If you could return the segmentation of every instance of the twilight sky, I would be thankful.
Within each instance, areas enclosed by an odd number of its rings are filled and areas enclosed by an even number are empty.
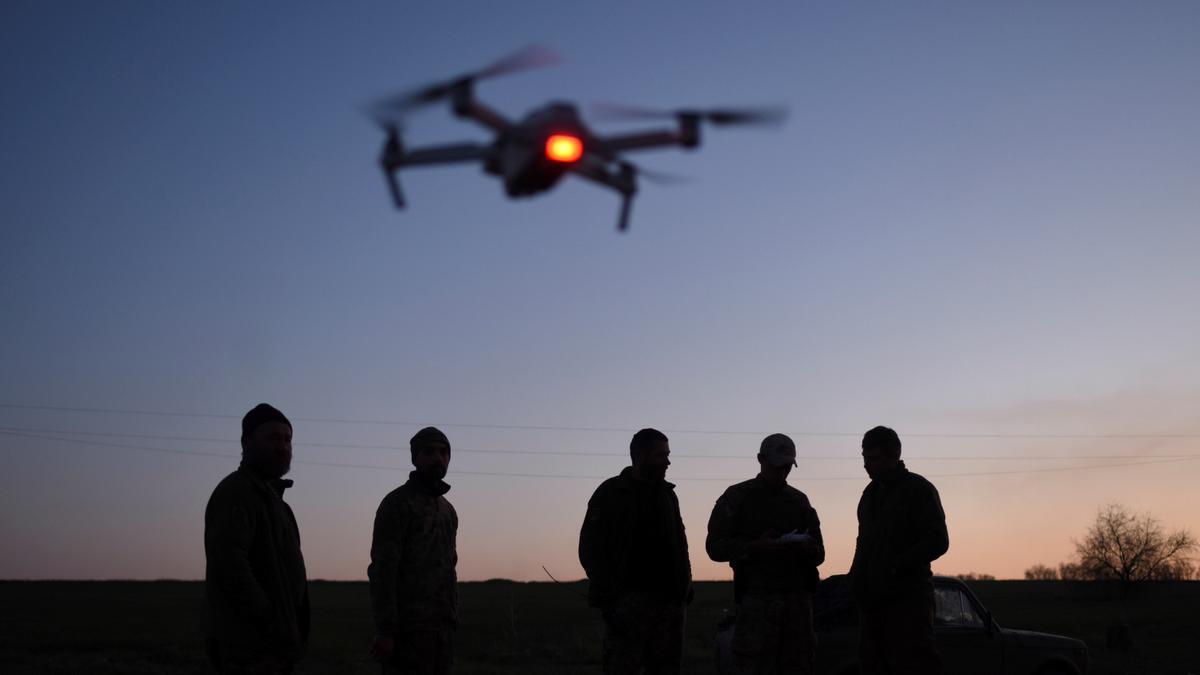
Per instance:
[[[667,432],[697,579],[729,578],[702,550],[708,512],[725,486],[754,475],[757,444],[769,432],[793,433],[802,459],[789,482],[808,494],[824,521],[828,575],[846,570],[853,552],[856,502],[866,482],[858,458],[860,433],[882,423],[901,433],[908,465],[938,485],[948,514],[952,548],[934,569],[1018,577],[1028,565],[1064,561],[1100,507],[1115,501],[1200,533],[1200,186],[1200,4],[1194,2],[818,3],[275,3],[15,2],[0,3],[0,317],[0,578],[202,578],[202,514],[209,492],[237,463],[238,418],[260,400],[279,406],[295,423],[294,505],[311,578],[365,579],[372,515],[380,499],[408,475],[407,439],[424,424],[442,425],[455,447],[448,495],[460,513],[460,578],[578,578],[577,532],[591,490],[626,465],[629,435],[645,425]],[[709,130],[699,151],[659,150],[634,159],[693,179],[677,186],[642,186],[628,235],[615,234],[616,195],[572,179],[534,200],[513,201],[474,165],[403,173],[410,209],[393,211],[375,162],[381,139],[358,107],[377,96],[472,69],[531,42],[559,51],[563,65],[481,83],[477,95],[513,118],[551,99],[672,106],[783,103],[791,113],[781,130]],[[410,120],[408,143],[487,139],[482,131],[433,108]],[[601,131],[631,128],[597,120]]]

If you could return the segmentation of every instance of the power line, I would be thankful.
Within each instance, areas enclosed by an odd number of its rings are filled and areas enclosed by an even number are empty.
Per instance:
[[[1191,456],[1111,464],[1045,468],[1039,469],[939,474],[925,474],[929,478],[978,477],[1103,469],[1196,461],[1200,456]],[[193,455],[231,459],[240,456],[224,453],[215,453],[133,445],[109,443],[0,430],[0,435],[94,446],[182,455]],[[506,472],[456,471],[455,475],[502,477],[570,479],[603,480],[611,476],[585,475],[537,474]],[[407,467],[326,462],[310,460],[293,460],[293,464],[355,469],[406,471]],[[862,481],[863,476],[845,476],[841,477],[805,477],[803,482]],[[709,478],[673,477],[672,481],[715,481],[728,482],[730,478]]]
[[[1,430],[0,435],[83,445],[181,455],[193,455],[226,459],[238,459],[240,455],[225,453],[218,453],[124,444],[109,443],[97,441],[62,438],[46,435],[30,434]],[[354,469],[401,471],[411,471],[408,467],[381,465],[356,464],[293,459],[292,464]],[[476,472],[455,470],[456,475],[496,476],[501,477],[553,478],[572,479],[596,479],[601,480],[608,477],[576,475],[505,473],[501,472]]]
[[[439,427],[537,431],[599,432],[631,432],[636,429],[621,427],[539,425],[517,425],[452,422],[421,422],[394,420],[334,418],[291,416],[293,420],[317,423],[398,426],[427,426],[431,424]],[[945,433],[905,432],[905,438],[989,439],[1035,440],[1040,439],[1084,440],[1117,439],[1200,439],[1200,433],[1077,434],[1045,433]],[[81,407],[52,406],[10,403],[0,403],[0,408],[49,411],[193,418],[228,419],[241,419],[241,415],[226,414]],[[706,435],[765,435],[776,431],[699,429],[662,429],[666,433]],[[862,432],[826,431],[787,431],[790,435],[804,437],[860,437]]]
[[[51,440],[82,445],[89,445],[101,447],[142,450],[156,452],[180,455],[189,455],[226,458],[236,456],[225,453],[185,450],[117,444],[57,437],[44,435],[24,433],[6,430],[0,430],[0,435],[45,440]]]
[[[1030,461],[1085,460],[1163,459],[1200,458],[1200,454],[1150,454],[1138,455],[1122,454],[1078,455],[1026,455],[1017,456],[1007,455],[906,455],[906,459],[917,459],[925,461]],[[0,427],[0,431],[35,434],[51,434],[213,443],[232,445],[239,443],[239,439],[225,438],[89,431],[34,427]],[[456,453],[582,457],[628,457],[626,452],[615,452],[572,450],[526,450],[466,448],[454,447]],[[408,451],[408,446],[317,442],[293,442],[295,447],[310,447],[396,451]],[[728,459],[745,460],[754,456],[748,453],[734,454],[716,454],[712,453],[696,454],[672,452],[670,457],[690,459]],[[855,454],[835,455],[799,455],[797,459],[809,461],[845,461],[858,463],[862,460]]]

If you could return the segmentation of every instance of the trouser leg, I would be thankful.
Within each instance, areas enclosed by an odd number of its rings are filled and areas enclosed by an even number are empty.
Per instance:
[[[933,643],[933,628],[934,606],[932,598],[923,597],[902,602],[890,608],[888,612],[889,661],[892,666],[892,672],[916,675],[939,675],[941,671],[941,660]]]
[[[901,600],[883,607],[860,613],[860,662],[862,675],[939,675],[941,671],[941,660],[933,643],[933,599],[926,597]]]
[[[648,643],[646,649],[645,675],[678,675],[681,670],[683,653],[684,633],[686,618],[686,610],[683,605],[672,603],[661,603],[651,609],[652,620],[648,628]]]
[[[744,596],[738,608],[732,647],[739,675],[811,675],[815,653],[815,636],[812,622],[811,595],[806,592],[775,593],[751,593]]]
[[[783,595],[784,603],[780,626],[778,648],[778,674],[783,675],[811,675],[814,665],[816,640],[813,628],[811,594],[804,592]]]
[[[631,594],[620,598],[604,610],[605,629],[603,651],[604,675],[677,675],[681,669],[685,611],[683,605],[678,603],[665,603],[641,594]]]
[[[882,611],[860,611],[859,622],[859,652],[860,670],[862,675],[889,675],[886,657],[884,655],[887,646],[884,627],[885,623]]]
[[[737,675],[767,675],[775,672],[777,665],[777,648],[779,641],[779,620],[780,606],[769,595],[745,594],[737,606],[737,615],[732,643]]]

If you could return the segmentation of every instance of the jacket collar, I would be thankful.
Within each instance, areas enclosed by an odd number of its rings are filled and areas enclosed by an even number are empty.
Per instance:
[[[266,493],[275,495],[282,498],[284,491],[294,485],[294,481],[290,479],[271,479],[261,476],[250,467],[243,462],[237,470],[249,478],[252,484],[261,491]]]
[[[444,481],[439,479],[437,482],[432,484],[421,478],[417,471],[410,472],[408,484],[410,484],[433,497],[440,497],[447,493],[452,487]]]
[[[885,487],[888,487],[894,484],[901,479],[905,475],[909,473],[902,459],[900,460],[897,465],[896,469],[891,472],[887,477],[873,480],[872,483],[878,483]]]
[[[753,489],[758,491],[775,493],[784,492],[789,485],[786,481],[779,486],[769,485],[759,472],[751,481],[751,485]]]
[[[631,490],[641,482],[633,476],[633,466],[628,466],[623,469],[619,475],[620,481],[619,485],[624,489]],[[668,489],[674,489],[675,484],[665,480],[660,483]]]

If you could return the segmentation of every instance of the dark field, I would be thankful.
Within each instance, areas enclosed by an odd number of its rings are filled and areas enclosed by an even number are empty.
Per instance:
[[[197,582],[0,582],[0,671],[7,673],[187,673],[208,672],[201,641],[202,584]],[[1103,584],[1052,582],[996,581],[970,584],[1002,626],[1063,634],[1086,640],[1091,650],[1094,674],[1200,673],[1200,582],[1161,583],[1145,586],[1130,598],[1128,614],[1136,649],[1122,653],[1105,648],[1106,627],[1120,621],[1122,610],[1116,590]],[[458,637],[456,673],[599,674],[600,621],[585,605],[583,584],[521,583],[494,581],[461,585],[462,625]],[[378,668],[364,656],[372,635],[365,582],[313,582],[311,589],[314,609],[313,641],[300,673],[378,673]],[[731,601],[730,583],[700,583],[689,616],[685,672],[697,675],[714,673],[710,643],[716,619]]]

